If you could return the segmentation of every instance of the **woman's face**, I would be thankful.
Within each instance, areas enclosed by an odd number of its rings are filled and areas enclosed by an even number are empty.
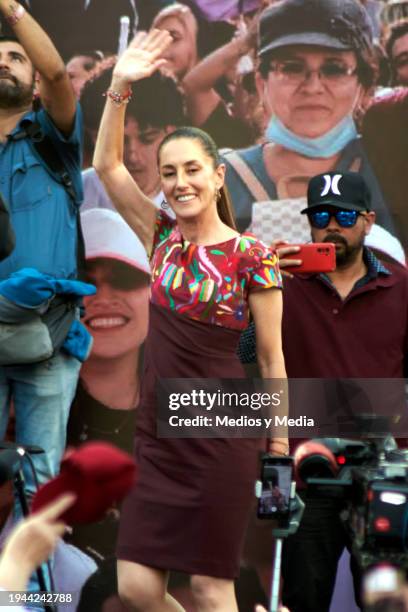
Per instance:
[[[198,140],[187,138],[177,138],[166,143],[162,148],[160,153],[159,166],[163,192],[167,201],[178,217],[186,219],[194,218],[210,207],[216,206],[216,190],[220,189],[224,182],[225,166],[221,163],[215,170],[212,158],[206,153]]]
[[[79,56],[75,56],[70,59],[66,66],[67,72],[72,84],[75,94],[79,99],[81,91],[85,84],[89,79],[91,69],[88,67],[95,63],[92,57],[88,56],[80,55]]]
[[[357,61],[354,52],[333,50],[320,47],[294,45],[280,49],[278,54],[271,59],[271,68],[265,80],[258,75],[257,85],[259,93],[269,115],[275,114],[286,127],[299,136],[314,138],[324,135],[334,127],[346,116],[352,113],[365,94],[356,74]],[[341,77],[331,76],[327,78],[323,74],[332,75],[340,71],[346,72]],[[303,66],[303,78],[300,72]]]
[[[90,359],[94,358],[105,359],[119,358],[127,354],[138,351],[146,336],[148,324],[148,310],[149,288],[147,276],[131,266],[116,260],[104,259],[96,259],[87,262],[87,279],[98,287],[95,295],[83,298],[86,311],[84,323],[94,338],[94,342]]]
[[[186,26],[177,18],[170,16],[161,20],[156,27],[161,30],[167,30],[170,34],[172,38],[172,42],[163,54],[163,58],[167,60],[164,71],[181,80],[190,69],[195,65],[197,56],[195,34],[192,32],[188,32]]]

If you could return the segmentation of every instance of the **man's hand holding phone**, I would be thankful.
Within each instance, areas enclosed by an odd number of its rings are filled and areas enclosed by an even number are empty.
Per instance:
[[[271,246],[276,252],[279,258],[279,266],[282,274],[292,279],[293,275],[294,274],[284,269],[290,266],[299,266],[303,263],[301,259],[286,258],[287,255],[294,255],[300,253],[300,247],[292,245],[287,241],[282,239],[277,239],[272,242]]]
[[[334,271],[336,267],[336,256],[335,245],[332,243],[309,243],[294,245],[282,240],[276,240],[271,245],[275,250],[278,255],[280,268],[284,275],[291,277],[295,274],[300,273],[321,273]]]

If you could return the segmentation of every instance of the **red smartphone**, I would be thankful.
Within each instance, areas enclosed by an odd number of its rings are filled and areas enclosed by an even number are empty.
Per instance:
[[[284,255],[281,259],[298,259],[302,260],[302,264],[298,266],[289,266],[282,268],[283,271],[287,271],[293,274],[302,273],[318,273],[335,271],[336,265],[336,260],[335,243],[305,243],[307,244],[287,245],[284,246],[296,246],[301,247],[299,251],[295,253]]]

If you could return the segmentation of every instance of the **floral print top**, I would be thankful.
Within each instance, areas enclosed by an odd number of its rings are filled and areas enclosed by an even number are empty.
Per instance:
[[[181,315],[185,315],[196,320],[242,331],[247,327],[249,320],[248,296],[251,291],[282,287],[277,255],[249,232],[217,244],[206,246],[200,246],[184,240],[174,220],[160,210],[157,215],[152,258],[151,302],[157,305],[168,308]]]

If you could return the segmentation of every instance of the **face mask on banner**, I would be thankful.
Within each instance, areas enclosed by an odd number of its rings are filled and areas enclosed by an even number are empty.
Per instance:
[[[357,131],[352,115],[348,115],[331,130],[322,136],[315,138],[302,137],[297,135],[284,126],[284,124],[275,116],[272,117],[268,125],[265,133],[267,140],[283,146],[288,149],[308,157],[317,158],[328,158],[338,153],[344,149],[346,145],[357,137]]]

